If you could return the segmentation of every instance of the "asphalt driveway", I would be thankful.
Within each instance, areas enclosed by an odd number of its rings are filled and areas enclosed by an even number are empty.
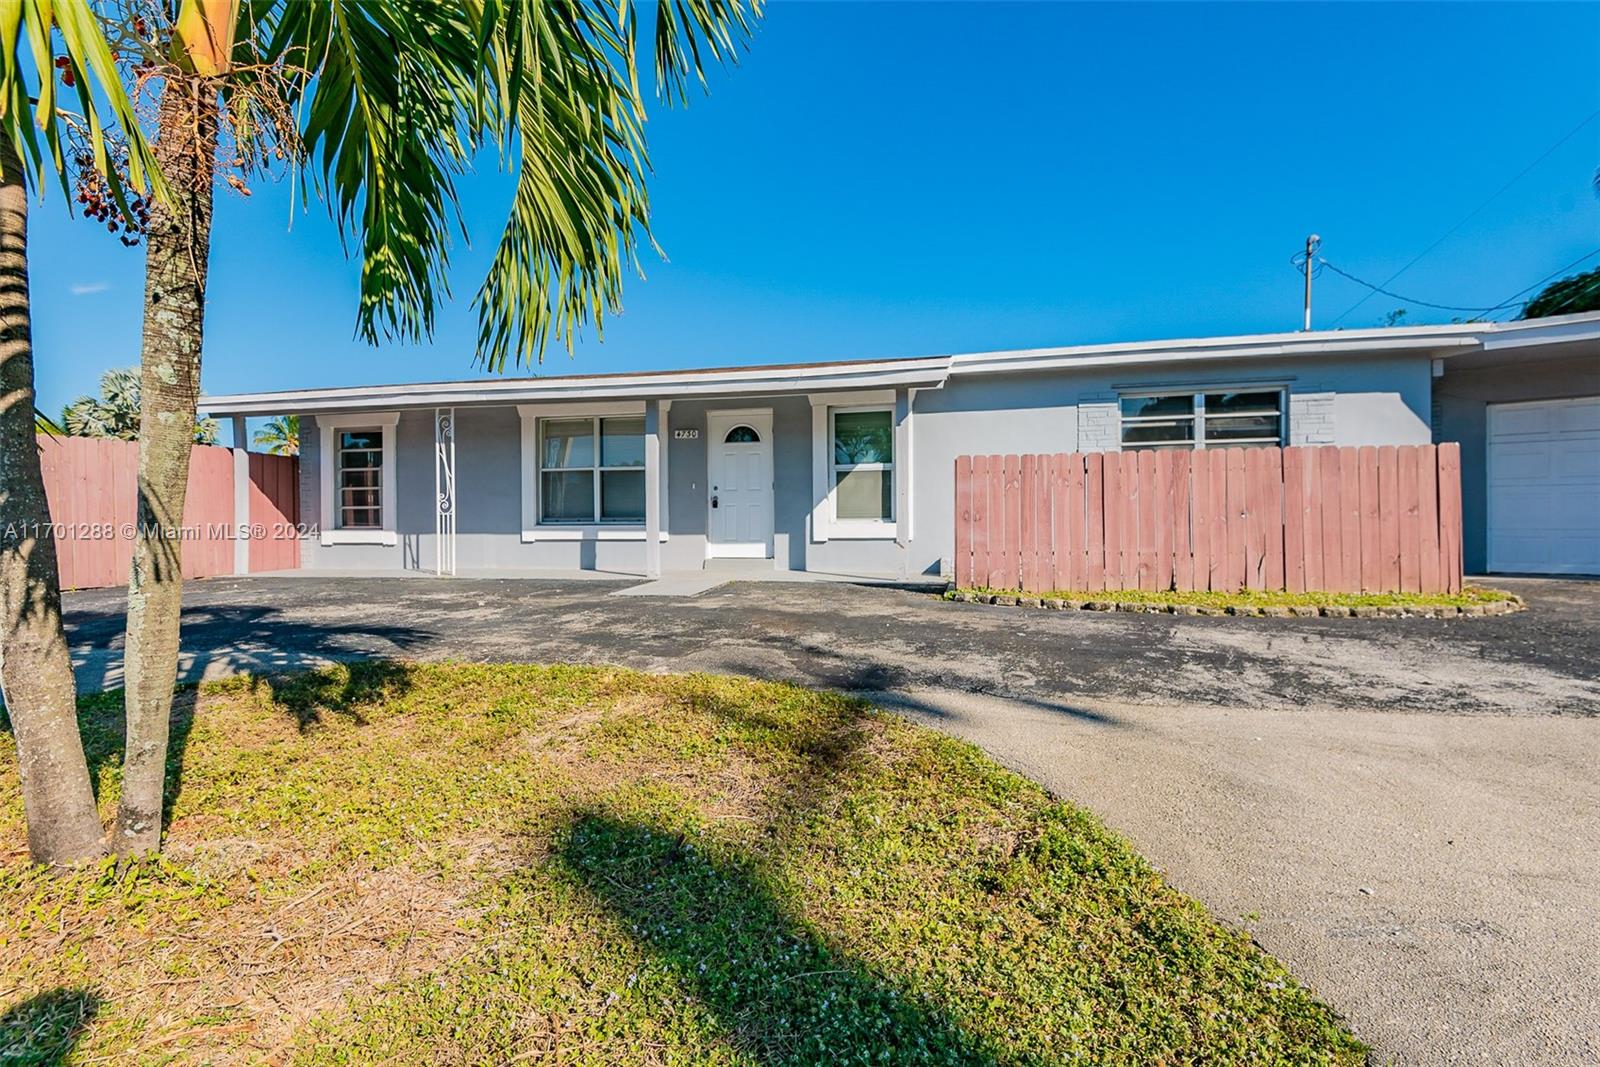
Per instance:
[[[1050,612],[945,603],[917,591],[833,585],[734,584],[689,600],[610,597],[623,583],[584,581],[262,578],[195,582],[186,590],[184,675],[193,678],[367,656],[486,661],[605,661],[667,671],[718,670],[851,690],[975,742],[1061,795],[1093,809],[1221,917],[1244,926],[1345,1015],[1385,1062],[1600,1062],[1600,719],[1600,582],[1502,582],[1530,599],[1528,613],[1487,619],[1253,619]],[[67,595],[75,664],[86,688],[119,684],[123,593],[110,590]]]

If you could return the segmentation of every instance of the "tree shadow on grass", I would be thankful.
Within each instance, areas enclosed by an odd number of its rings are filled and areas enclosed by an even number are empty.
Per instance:
[[[9,1067],[49,1067],[64,1063],[98,1011],[101,999],[94,992],[84,989],[61,988],[20,1001],[0,1014],[0,1063]]]
[[[767,1067],[843,1062],[996,1066],[1004,1062],[998,1050],[857,961],[835,951],[776,899],[755,870],[711,857],[680,836],[591,812],[574,821],[557,857],[607,909],[655,953],[717,1018],[740,1048]]]

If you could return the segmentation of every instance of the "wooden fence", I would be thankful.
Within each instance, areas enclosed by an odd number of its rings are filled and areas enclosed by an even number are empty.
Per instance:
[[[1266,590],[1354,592],[1457,592],[1462,584],[1460,446],[1447,445],[1217,449],[958,457],[956,461],[956,585],[1030,591],[1172,590]]]
[[[136,514],[138,444],[117,439],[42,436],[38,439],[63,588],[96,588],[125,584],[129,574]],[[195,578],[234,574],[235,533],[233,453],[230,449],[212,446],[193,447],[183,521],[183,576]],[[298,458],[253,453],[249,454],[250,571],[293,569],[299,566]]]

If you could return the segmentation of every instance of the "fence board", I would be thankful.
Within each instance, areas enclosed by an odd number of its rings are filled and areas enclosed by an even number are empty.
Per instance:
[[[1462,530],[1462,506],[1459,443],[1447,442],[1438,446],[1439,524],[1441,543],[1441,563],[1444,580],[1444,592],[1459,593],[1463,583]]]
[[[1360,589],[1360,531],[1359,454],[1353,446],[1339,448],[1341,499],[1340,507],[1341,569],[1346,591],[1357,593]]]
[[[1285,581],[1285,550],[1282,532],[1284,519],[1282,449],[1257,449],[1262,455],[1267,510],[1263,518],[1267,557],[1266,572],[1266,587],[1270,589],[1283,589]]]
[[[1085,456],[1085,477],[1086,561],[1084,590],[1099,590],[1109,588],[1106,582],[1105,559],[1105,543],[1108,527],[1104,503],[1104,453],[1093,453]]]
[[[1004,504],[1006,519],[1003,570],[1005,581],[1001,588],[1015,589],[1021,587],[1021,538],[1022,506],[1021,483],[1021,456],[1007,454],[1004,458]]]
[[[973,543],[973,470],[975,457],[965,455],[956,457],[955,468],[956,500],[954,514],[955,537],[954,560],[954,578],[958,587],[971,588],[977,584],[973,578],[974,571],[972,563]]]
[[[1397,591],[1402,588],[1400,550],[1400,469],[1398,449],[1394,446],[1381,446],[1378,451],[1380,524],[1379,537],[1380,565],[1380,584],[1383,589]]]
[[[1020,522],[1019,537],[1021,548],[1021,580],[1018,588],[1033,590],[1040,589],[1037,561],[1038,528],[1034,513],[1038,492],[1036,481],[1036,455],[1022,455],[1020,459],[1020,496],[1018,502]]]
[[[1119,569],[1122,589],[1139,589],[1139,570],[1138,566],[1140,489],[1139,452],[1124,452],[1119,455],[1120,475],[1123,495],[1120,519],[1121,535],[1121,553]]]
[[[1419,482],[1417,498],[1419,508],[1420,590],[1427,593],[1442,592],[1444,587],[1441,575],[1438,518],[1438,485],[1437,450],[1433,444],[1419,445],[1417,469]]]
[[[1124,498],[1121,474],[1121,453],[1106,453],[1103,457],[1102,484],[1103,519],[1105,532],[1104,539],[1104,588],[1111,590],[1122,589],[1122,543],[1124,532],[1122,519]]]
[[[1174,460],[1170,475],[1170,494],[1168,503],[1174,563],[1173,584],[1178,592],[1188,592],[1194,589],[1194,559],[1192,553],[1190,521],[1191,517],[1192,452],[1174,450],[1168,453]]]
[[[1253,589],[1267,588],[1266,561],[1266,540],[1265,517],[1267,509],[1267,498],[1262,449],[1241,449],[1245,464],[1246,492],[1245,496],[1248,515],[1245,532],[1246,546],[1247,586]]]
[[[1419,508],[1417,497],[1419,486],[1418,469],[1419,451],[1417,446],[1398,446],[1400,509],[1400,542],[1401,590],[1408,592],[1417,592],[1421,590]]]
[[[1366,448],[1312,447],[959,457],[956,463],[956,582],[1027,591],[1125,589],[1259,589],[1444,592],[1461,588],[1461,493],[1457,445]],[[296,475],[281,457],[251,456],[251,520],[257,524],[292,523],[297,519]],[[185,566],[226,573],[232,546],[220,539],[192,546]],[[298,541],[251,546],[251,568],[296,566]],[[218,483],[231,460],[226,449],[197,452],[191,474],[201,483]],[[217,523],[228,498],[195,493],[187,523]],[[46,471],[68,466],[46,455]]]
[[[1358,453],[1358,478],[1360,545],[1360,588],[1364,593],[1381,590],[1380,537],[1380,518],[1378,484],[1378,450],[1373,446],[1362,446]]]
[[[1004,474],[1004,456],[990,455],[988,461],[987,495],[990,526],[986,567],[987,577],[984,584],[994,588],[1007,588],[1003,569],[1005,554],[1004,544],[1007,516],[1005,507]]]
[[[1206,452],[1197,452],[1192,455],[1191,472],[1191,534],[1194,570],[1193,579],[1195,589],[1202,591],[1211,589],[1212,550],[1211,545],[1211,498],[1208,457]]]
[[[1058,457],[1062,467],[1063,479],[1060,486],[1065,503],[1057,509],[1064,519],[1063,528],[1069,551],[1066,573],[1059,579],[1058,588],[1069,590],[1083,590],[1089,588],[1087,576],[1086,496],[1084,456],[1072,454]]]
[[[1160,504],[1159,470],[1157,451],[1141,450],[1131,454],[1137,461],[1139,491],[1138,510],[1138,525],[1137,588],[1151,592],[1157,588],[1157,574],[1158,528],[1157,515]]]
[[[1247,531],[1248,521],[1248,485],[1245,469],[1245,454],[1240,449],[1227,449],[1219,453],[1224,457],[1226,492],[1227,554],[1225,560],[1227,570],[1224,576],[1224,587],[1231,589],[1249,589],[1248,545]]]
[[[1341,498],[1339,449],[1335,446],[1319,446],[1318,451],[1318,471],[1321,514],[1323,582],[1322,589],[1338,592],[1349,592],[1350,588],[1343,570],[1343,557],[1341,543]]]
[[[1228,562],[1227,474],[1226,461],[1226,451],[1205,452],[1205,459],[1210,469],[1211,506],[1211,572],[1209,578],[1209,588],[1216,590],[1234,588]]]
[[[1284,479],[1283,492],[1285,589],[1298,594],[1306,590],[1304,531],[1304,450],[1300,448],[1283,449],[1282,466]]]

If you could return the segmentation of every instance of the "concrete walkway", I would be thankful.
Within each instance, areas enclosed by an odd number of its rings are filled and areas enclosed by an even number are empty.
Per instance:
[[[198,581],[185,590],[184,671],[190,679],[371,656],[435,659],[614,662],[655,670],[740,673],[847,690],[978,743],[1007,764],[1095,811],[1223,919],[1246,927],[1377,1047],[1380,1063],[1600,1063],[1600,788],[1600,583],[1504,582],[1530,599],[1530,612],[1493,619],[1271,620],[1050,612],[952,604],[908,590],[837,585],[726,584],[690,598],[611,597],[638,581],[439,581],[302,578]],[[119,682],[122,592],[110,590],[67,596],[76,665],[86,688]]]

